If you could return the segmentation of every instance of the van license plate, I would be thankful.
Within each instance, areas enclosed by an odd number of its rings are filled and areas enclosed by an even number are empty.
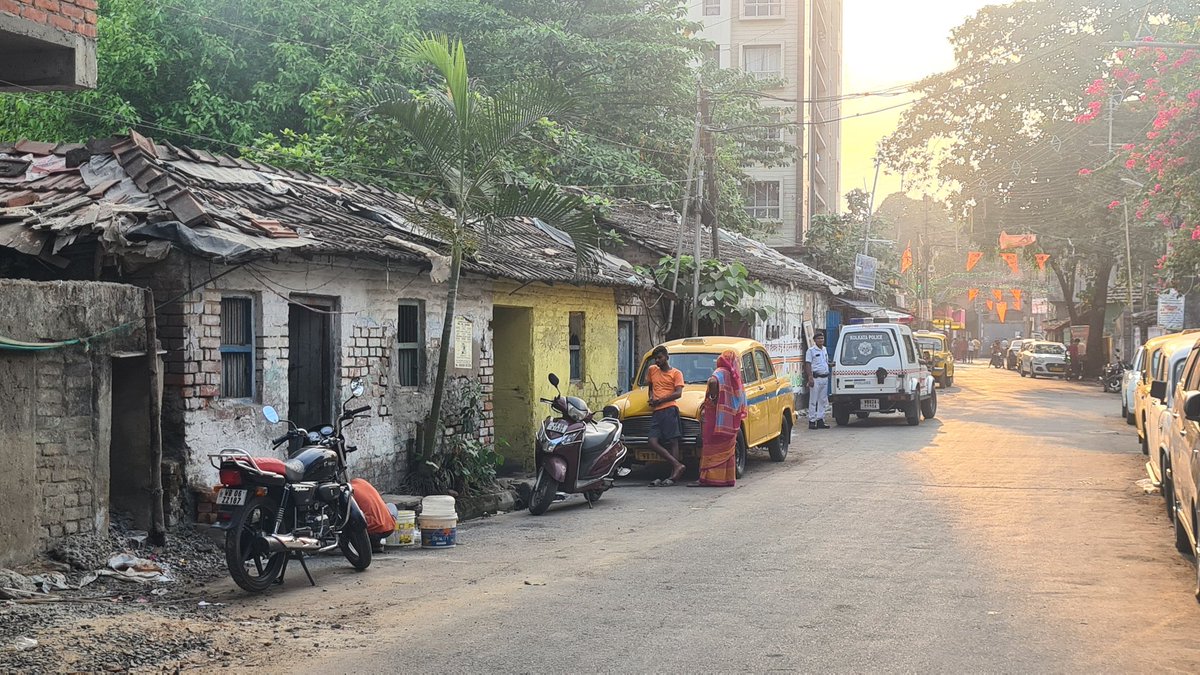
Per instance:
[[[245,504],[247,495],[247,490],[243,489],[223,489],[219,491],[217,498],[217,504],[223,506],[240,506]]]
[[[863,410],[879,410],[879,399],[862,399],[860,403],[860,408]]]

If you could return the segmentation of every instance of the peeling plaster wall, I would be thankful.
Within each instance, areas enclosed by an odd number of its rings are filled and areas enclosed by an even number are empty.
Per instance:
[[[829,297],[816,291],[764,283],[765,292],[747,301],[748,306],[769,310],[768,319],[757,321],[752,336],[767,347],[777,371],[789,376],[798,392],[803,386],[803,359],[806,341],[802,338],[804,321],[812,321],[814,331],[824,330]]]
[[[501,439],[509,444],[503,451],[510,464],[519,464],[527,469],[533,466],[533,437],[537,427],[547,414],[548,408],[536,399],[553,395],[553,389],[546,380],[551,372],[557,374],[563,383],[563,393],[583,398],[593,410],[598,410],[618,394],[617,377],[617,306],[614,289],[600,287],[550,286],[543,284],[520,285],[507,281],[495,281],[493,302],[498,307],[522,307],[531,309],[532,341],[528,354],[504,352],[502,358],[530,358],[532,382],[496,382],[496,388],[530,387],[530,403],[519,422],[509,421],[504,427],[528,430],[516,438]],[[585,314],[583,345],[583,376],[580,381],[568,383],[570,367],[569,324],[571,311]]]
[[[286,256],[235,270],[187,296],[159,315],[167,355],[167,418],[175,421],[177,434],[169,441],[186,466],[187,481],[195,489],[206,489],[217,482],[217,472],[209,465],[208,454],[229,447],[240,447],[257,456],[285,455],[285,447],[272,452],[268,442],[283,431],[268,424],[261,415],[262,405],[273,405],[285,419],[289,411],[288,360],[301,357],[289,349],[289,298],[335,299],[338,313],[333,316],[334,374],[334,405],[341,405],[350,379],[363,374],[368,384],[362,402],[373,406],[369,418],[356,422],[347,432],[348,442],[359,449],[349,459],[351,474],[366,479],[384,492],[399,488],[407,473],[407,452],[430,406],[445,306],[446,284],[431,284],[427,273],[414,267],[390,267],[373,262],[324,257],[311,260]],[[224,294],[254,298],[256,343],[256,391],[253,399],[223,400],[220,396],[220,299]],[[486,442],[493,441],[490,409],[491,387],[491,281],[464,275],[457,300],[457,314],[471,320],[471,368],[449,370],[449,377],[483,378],[485,407],[482,424],[476,435]],[[400,301],[423,302],[422,327],[425,346],[420,387],[397,387],[396,330]],[[170,296],[229,269],[184,257],[156,271],[162,297]]]

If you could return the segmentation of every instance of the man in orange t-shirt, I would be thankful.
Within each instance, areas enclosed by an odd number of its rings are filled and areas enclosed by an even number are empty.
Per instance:
[[[668,350],[660,345],[653,350],[652,355],[653,363],[647,368],[647,379],[649,394],[649,403],[653,409],[648,443],[655,452],[673,467],[669,479],[652,481],[651,486],[670,486],[680,479],[685,467],[679,459],[679,441],[681,434],[679,412],[676,401],[681,397],[684,386],[684,379],[680,370],[670,367]],[[665,442],[670,448],[663,447]]]

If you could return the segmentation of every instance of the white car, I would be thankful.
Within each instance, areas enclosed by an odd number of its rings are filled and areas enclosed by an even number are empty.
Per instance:
[[[1145,429],[1147,446],[1149,450],[1146,465],[1147,472],[1155,486],[1161,486],[1163,481],[1163,468],[1168,466],[1171,449],[1171,429],[1174,422],[1171,411],[1174,399],[1185,361],[1197,340],[1196,335],[1179,335],[1162,346],[1161,352],[1165,358],[1165,366],[1162,374],[1166,379],[1152,382],[1145,405],[1146,423]]]
[[[1032,378],[1043,376],[1066,377],[1067,371],[1067,349],[1062,343],[1043,341],[1035,341],[1030,344],[1023,344],[1018,365],[1018,371],[1022,377],[1028,376]]]
[[[1142,377],[1142,372],[1145,367],[1145,346],[1140,346],[1137,351],[1131,368],[1123,373],[1120,393],[1122,405],[1122,415],[1130,426],[1135,424],[1134,407],[1134,396],[1138,380]]]

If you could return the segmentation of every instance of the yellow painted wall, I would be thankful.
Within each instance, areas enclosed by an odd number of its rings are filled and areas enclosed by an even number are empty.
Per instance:
[[[497,367],[496,390],[524,387],[529,393],[527,406],[516,403],[521,397],[509,397],[503,407],[496,408],[496,427],[508,430],[512,438],[502,438],[509,443],[503,450],[509,462],[533,469],[533,440],[537,427],[549,412],[549,407],[536,400],[541,397],[552,397],[554,390],[547,378],[553,371],[562,382],[563,394],[583,398],[593,410],[597,410],[617,395],[617,307],[613,289],[564,285],[531,284],[523,287],[511,282],[497,281],[494,286],[493,304],[497,307],[523,307],[531,310],[531,335],[527,346],[518,345],[512,331],[494,344],[496,362],[510,359],[531,360],[530,369],[506,369],[508,373],[528,372],[532,380],[527,382],[500,381],[501,367]],[[571,312],[582,312],[585,316],[582,351],[583,369],[581,382],[568,382],[570,367],[569,321]],[[493,336],[498,334],[493,324]]]

